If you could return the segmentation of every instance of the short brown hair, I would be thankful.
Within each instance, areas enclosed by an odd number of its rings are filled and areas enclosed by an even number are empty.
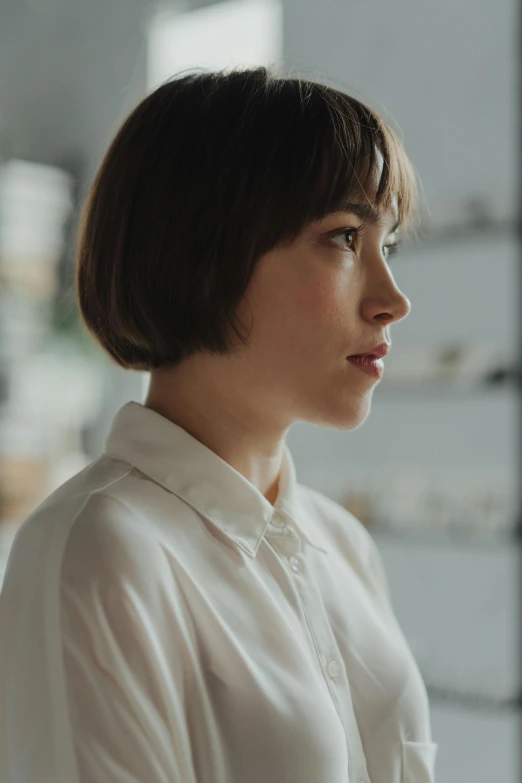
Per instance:
[[[197,73],[169,79],[143,99],[123,122],[102,160],[83,208],[77,243],[75,285],[81,319],[108,355],[123,368],[144,371],[170,366],[201,350],[223,355],[231,350],[230,329],[244,342],[233,314],[244,294],[258,259],[272,248],[293,241],[307,224],[337,210],[355,194],[362,194],[376,163],[376,147],[385,159],[374,205],[386,211],[396,197],[402,231],[414,213],[417,192],[415,171],[393,129],[368,106],[333,88],[311,81],[279,75],[265,67]]]

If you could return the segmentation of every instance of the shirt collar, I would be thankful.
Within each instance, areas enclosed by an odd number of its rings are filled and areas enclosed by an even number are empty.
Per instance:
[[[312,546],[323,552],[328,552],[318,541],[311,513],[302,498],[292,455],[285,441],[278,496],[274,507],[254,485],[228,463],[178,425],[137,401],[129,401],[121,407],[114,418],[102,453],[127,462],[180,498],[204,516],[251,556],[255,557],[266,528],[275,513],[289,517],[297,529]]]

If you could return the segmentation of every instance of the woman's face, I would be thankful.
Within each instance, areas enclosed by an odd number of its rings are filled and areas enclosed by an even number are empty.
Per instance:
[[[390,326],[409,315],[410,303],[394,282],[386,247],[397,240],[399,232],[391,233],[398,217],[395,208],[373,224],[351,212],[331,214],[321,221],[309,225],[292,246],[274,249],[260,259],[238,312],[241,323],[250,331],[247,350],[235,360],[241,364],[241,385],[259,414],[275,419],[285,428],[296,420],[343,429],[354,429],[364,421],[369,412],[373,390],[379,381],[348,361],[346,357],[366,351],[379,343],[391,343]]]

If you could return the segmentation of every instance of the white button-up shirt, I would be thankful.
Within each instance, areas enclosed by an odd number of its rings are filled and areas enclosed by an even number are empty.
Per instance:
[[[335,501],[297,482],[294,461],[286,445],[278,495],[274,506],[241,474],[179,426],[133,400],[117,411],[102,455],[50,494],[20,526],[10,551],[0,601],[0,780],[4,783],[304,783],[433,783],[437,745],[431,738],[429,705],[424,682],[395,616],[383,564],[373,538],[360,521]]]

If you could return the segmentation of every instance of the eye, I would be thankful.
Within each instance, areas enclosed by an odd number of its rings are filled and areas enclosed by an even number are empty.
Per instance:
[[[395,242],[384,246],[387,250],[387,254],[386,258],[388,259],[392,256],[397,254],[399,252],[400,246],[400,239]]]
[[[351,247],[347,248],[355,252],[356,248],[354,243],[362,232],[362,228],[348,228],[350,229],[342,228],[330,234],[329,239],[332,240],[338,237],[342,237],[344,242],[348,242]],[[392,256],[398,253],[400,245],[400,238],[394,242],[383,246],[383,251],[385,251],[385,257],[387,260]],[[353,238],[350,240],[345,240],[344,238],[349,236]]]
[[[360,230],[355,228],[347,229],[342,229],[338,230],[331,234],[330,237],[331,240],[335,239],[338,237],[342,237],[344,242],[347,240],[343,239],[347,236],[353,236],[352,243],[352,247],[349,249],[355,250],[353,243],[358,235]]]

